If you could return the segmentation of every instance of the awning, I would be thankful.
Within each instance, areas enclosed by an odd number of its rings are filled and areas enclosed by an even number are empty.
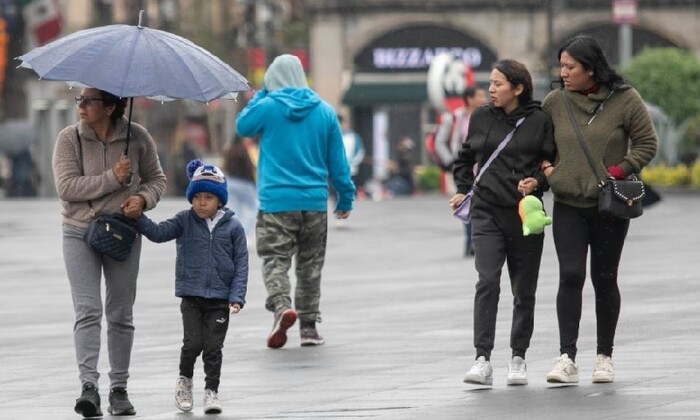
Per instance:
[[[342,104],[353,106],[362,106],[397,103],[421,103],[427,101],[427,90],[426,83],[360,83],[354,82],[344,93],[342,99]]]

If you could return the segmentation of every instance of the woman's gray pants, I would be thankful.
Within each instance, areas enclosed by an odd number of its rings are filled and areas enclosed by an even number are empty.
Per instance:
[[[84,229],[63,224],[63,255],[71,290],[75,314],[74,339],[79,376],[81,383],[91,382],[98,388],[99,373],[97,369],[101,342],[101,324],[103,309],[101,293],[101,279],[104,272],[105,284],[105,294],[104,311],[107,321],[107,342],[110,367],[110,387],[126,387],[129,374],[129,365],[134,333],[133,313],[141,247],[141,237],[136,239],[130,256],[124,262],[119,262],[95,252],[83,241]]]

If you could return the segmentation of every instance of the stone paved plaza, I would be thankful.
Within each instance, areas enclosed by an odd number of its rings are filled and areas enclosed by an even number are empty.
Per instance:
[[[174,243],[144,245],[135,312],[136,333],[128,391],[141,419],[524,419],[700,419],[700,267],[700,194],[665,194],[663,202],[647,210],[644,216],[632,222],[620,270],[622,306],[615,351],[616,383],[592,385],[590,378],[595,352],[595,320],[591,282],[586,283],[578,359],[581,381],[577,386],[551,387],[544,378],[559,350],[555,306],[558,268],[548,227],[538,292],[534,337],[528,354],[529,386],[506,388],[505,381],[512,300],[506,278],[503,283],[494,354],[494,387],[483,389],[462,383],[462,377],[472,362],[472,306],[475,277],[473,260],[462,258],[462,227],[450,214],[445,196],[426,196],[377,202],[360,200],[346,226],[338,230],[331,220],[322,299],[323,322],[318,326],[327,344],[317,348],[300,348],[297,325],[292,330],[287,347],[275,351],[264,346],[273,318],[263,307],[265,295],[257,256],[252,253],[247,307],[232,319],[226,341],[220,398],[225,412],[217,417],[202,413],[203,372],[199,361],[195,371],[195,409],[189,414],[179,413],[172,402],[182,333],[178,302],[174,295]],[[73,310],[62,258],[59,208],[56,199],[0,202],[0,387],[0,419],[78,419],[72,408],[79,391],[72,339]],[[149,214],[158,222],[186,206],[186,200],[168,198]],[[100,361],[102,396],[106,401],[108,363],[104,344]]]

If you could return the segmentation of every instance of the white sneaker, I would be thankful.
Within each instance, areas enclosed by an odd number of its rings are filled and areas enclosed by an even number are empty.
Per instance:
[[[178,409],[184,412],[188,412],[192,410],[193,405],[192,390],[192,379],[183,376],[179,376],[176,384],[176,388],[175,403]]]
[[[527,385],[527,368],[525,360],[519,356],[514,356],[508,364],[507,385]]]
[[[493,381],[492,374],[493,374],[493,370],[489,361],[486,361],[484,356],[480,356],[474,363],[470,370],[465,374],[463,382],[468,383],[486,385],[492,385]]]
[[[218,399],[218,394],[212,390],[208,389],[205,389],[204,398],[204,414],[217,414],[222,412],[222,409]]]
[[[592,383],[610,383],[614,381],[614,371],[611,357],[606,356],[598,353],[594,367]]]
[[[563,354],[555,360],[552,370],[548,373],[546,378],[548,383],[578,383],[579,380],[578,375],[578,369],[576,364],[569,358],[567,354]]]

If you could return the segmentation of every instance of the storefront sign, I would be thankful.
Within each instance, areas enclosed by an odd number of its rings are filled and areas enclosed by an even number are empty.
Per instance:
[[[435,57],[441,54],[448,53],[460,60],[475,71],[488,71],[496,59],[496,54],[480,41],[460,31],[447,27],[422,24],[391,31],[373,41],[355,56],[355,71],[360,72],[378,73],[387,72],[426,72],[430,66]]]
[[[449,48],[443,47],[433,48],[411,47],[405,47],[403,48],[375,48],[373,51],[373,64],[375,68],[380,69],[410,70],[419,69],[425,69],[429,67],[435,57],[441,54],[450,54],[463,62],[473,68],[481,66],[482,57],[481,50],[475,47],[465,48],[455,47]]]

